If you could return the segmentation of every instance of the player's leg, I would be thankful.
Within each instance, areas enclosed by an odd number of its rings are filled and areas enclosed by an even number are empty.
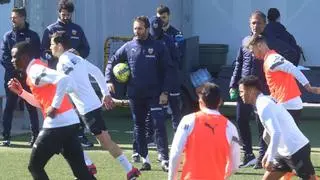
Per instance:
[[[64,135],[61,138],[63,137],[63,147],[62,154],[67,161],[71,168],[75,177],[82,180],[82,179],[86,179],[90,180],[91,179],[95,179],[94,177],[89,171],[85,163],[85,162],[83,154],[83,150],[79,141],[78,136],[77,138],[78,125],[70,125],[72,126],[63,127],[63,131],[60,133]]]
[[[46,173],[44,168],[48,161],[55,153],[59,153],[60,150],[62,146],[61,140],[57,128],[53,128],[55,129],[45,129],[41,130],[33,146],[28,166],[28,168],[34,180],[44,180],[49,179]]]
[[[304,180],[315,179],[315,173],[313,165],[310,158],[311,150],[310,144],[307,144],[295,153],[289,158],[287,160],[288,165],[293,169],[295,170],[297,176]]]
[[[283,177],[286,172],[278,171],[273,171],[269,172],[271,171],[266,171],[262,179],[265,180],[278,180],[282,177]]]
[[[241,164],[240,167],[246,167],[252,165],[254,165],[256,161],[252,148],[252,140],[250,126],[250,121],[252,110],[252,106],[247,104],[244,104],[240,97],[239,97],[237,101],[236,121],[238,125],[240,137],[242,141],[243,144],[244,156]]]
[[[255,114],[257,127],[258,128],[258,132],[259,148],[259,156],[258,156],[256,164],[254,165],[254,169],[261,169],[262,167],[262,166],[261,162],[264,156],[267,149],[267,145],[263,138],[264,128],[257,114]]]
[[[31,105],[23,100],[24,101],[29,114],[31,130],[32,131],[32,135],[29,144],[30,142],[30,146],[32,146],[36,139],[38,135],[39,131],[39,120],[38,115],[37,108]],[[22,84],[23,88],[27,91],[31,93],[31,92],[30,88],[26,85],[25,81],[20,81]]]
[[[302,109],[298,109],[300,110],[288,110],[288,111],[293,118],[297,126],[299,126],[301,123],[301,115]]]
[[[146,131],[145,120],[147,116],[148,110],[147,104],[147,100],[143,98],[139,99],[130,99],[130,107],[134,124],[134,131],[137,142],[138,148],[138,153],[141,155],[143,163],[141,169],[139,170],[151,170],[150,160],[149,159],[148,155],[148,151],[146,139]]]
[[[167,133],[165,123],[165,115],[162,107],[159,103],[159,99],[157,98],[151,98],[148,103],[150,110],[151,116],[154,122],[155,132],[156,138],[156,142],[158,150],[161,155],[162,160],[161,164],[164,171],[168,171],[168,162],[169,158],[168,151],[168,144]]]
[[[170,93],[168,98],[170,107],[171,107],[172,111],[172,125],[174,132],[175,132],[178,126],[181,119],[180,102],[180,93]]]
[[[16,106],[18,97],[16,94],[9,90],[7,85],[7,81],[5,81],[5,86],[4,84],[6,96],[6,102],[3,114],[3,140],[2,145],[5,146],[10,146],[10,141],[12,122],[14,110]]]

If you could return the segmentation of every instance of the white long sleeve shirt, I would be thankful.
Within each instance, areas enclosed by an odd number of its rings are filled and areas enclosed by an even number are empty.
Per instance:
[[[279,54],[270,54],[265,61],[266,64],[269,69],[274,72],[277,71],[282,71],[286,73],[290,74],[297,79],[299,83],[303,86],[304,86],[310,82],[308,80],[300,70],[290,62],[283,57]],[[286,109],[291,110],[295,110],[302,109],[303,107],[303,103],[300,97],[301,96],[299,96],[282,103],[281,103]]]
[[[57,71],[67,74],[74,80],[77,85],[77,91],[69,94],[71,98],[78,110],[81,115],[83,115],[102,106],[102,102],[96,94],[90,82],[89,75],[93,76],[97,82],[100,88],[102,95],[106,96],[110,94],[109,92],[101,70],[89,62],[78,56],[70,52],[66,51],[59,57],[59,61],[57,65]]]
[[[50,84],[56,85],[56,92],[51,92],[55,94],[51,106],[57,108],[59,108],[66,93],[74,91],[76,87],[71,78],[54,70],[53,70],[42,65],[32,63],[34,60],[29,63],[26,73],[28,77],[35,86],[40,87]],[[43,125],[43,128],[51,128],[62,127],[70,125],[79,123],[79,119],[75,113],[74,108],[63,113],[57,115],[53,118],[45,117]],[[30,104],[38,108],[42,108],[41,104],[37,100],[32,94],[24,90],[20,96],[24,99]]]
[[[184,116],[180,122],[174,137],[171,148],[170,152],[169,169],[168,180],[177,180],[177,175],[178,167],[180,163],[180,157],[184,149],[189,136],[193,132],[194,125],[196,118],[194,113]],[[239,138],[237,130],[235,126],[228,120],[227,125],[226,134],[227,140],[230,146],[230,153],[229,158],[230,158],[226,167],[226,175],[230,175],[233,172],[237,170],[240,164],[240,151]],[[209,114],[220,114],[218,111],[214,110],[207,109],[203,109],[203,111]]]
[[[266,152],[268,155],[267,161],[272,162],[274,159],[276,154],[283,156],[289,156],[293,154],[306,145],[309,141],[299,129],[294,121],[294,120],[287,110],[281,104],[277,104],[268,96],[261,94],[257,96],[256,105],[257,113],[259,116],[260,120],[264,127],[266,132],[270,135],[270,143]]]

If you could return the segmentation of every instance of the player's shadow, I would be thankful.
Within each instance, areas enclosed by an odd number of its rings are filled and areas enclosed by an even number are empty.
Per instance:
[[[262,175],[260,176],[264,175],[264,173],[252,172],[236,172],[235,175],[252,175],[259,176]]]

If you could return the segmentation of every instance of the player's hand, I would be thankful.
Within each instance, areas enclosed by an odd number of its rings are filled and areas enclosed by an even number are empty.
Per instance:
[[[47,117],[54,118],[56,115],[57,109],[51,106],[50,106],[47,111],[46,114]]]
[[[168,103],[168,93],[166,92],[162,92],[159,99],[159,104],[163,105]]]
[[[79,56],[80,56],[80,54],[76,49],[72,48],[68,50],[70,52]]]
[[[102,100],[104,105],[105,106],[107,110],[111,110],[114,106],[114,103],[112,98],[111,95],[107,95],[109,96],[104,96]]]
[[[267,161],[265,164],[265,167],[264,167],[268,172],[269,170],[269,172],[273,170],[273,166],[274,167],[272,162]]]
[[[304,87],[308,92],[316,94],[320,94],[320,87],[314,87],[310,85],[310,83],[306,84]]]
[[[114,84],[112,83],[107,83],[107,85],[109,92],[114,93],[115,93],[115,91]]]
[[[23,93],[23,88],[21,84],[16,78],[12,78],[8,83],[8,85],[7,83],[9,89],[13,92],[18,95],[21,95],[22,91]]]

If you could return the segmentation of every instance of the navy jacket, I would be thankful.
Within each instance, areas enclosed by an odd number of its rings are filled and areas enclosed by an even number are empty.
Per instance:
[[[5,81],[7,81],[13,77],[15,73],[15,70],[12,63],[11,62],[12,57],[11,56],[11,50],[15,44],[19,42],[26,41],[31,43],[32,53],[33,57],[35,58],[39,58],[40,56],[40,39],[37,33],[29,29],[29,25],[30,24],[26,23],[25,28],[18,30],[12,30],[7,32],[4,36],[2,42],[1,40],[0,57],[1,63],[2,65],[5,69]]]
[[[179,59],[182,60],[184,55],[184,49],[185,51],[184,46],[185,43],[184,38],[182,32],[177,29],[171,25],[169,25],[169,28],[165,31],[163,31],[173,39],[175,43],[178,48],[179,55]],[[182,64],[180,61],[179,66],[180,70],[182,68]]]
[[[243,39],[242,44],[239,50],[237,55],[235,67],[231,79],[229,87],[232,88],[238,88],[238,83],[241,78],[250,75],[254,75],[258,77],[261,81],[261,83],[263,87],[263,93],[268,94],[269,94],[269,91],[266,82],[265,76],[263,70],[263,60],[261,60],[254,58],[252,53],[247,49],[243,46],[247,43],[246,42],[250,40],[250,36],[248,36]]]
[[[131,98],[139,98],[152,97],[159,96],[161,92],[169,90],[169,85],[168,81],[169,77],[169,71],[168,69],[172,62],[171,58],[167,49],[164,45],[162,41],[153,40],[150,36],[145,40],[140,40],[134,39],[130,41],[125,44],[119,49],[116,52],[108,62],[105,73],[106,81],[110,82],[113,75],[112,70],[113,66],[121,62],[128,62],[129,67],[131,72],[131,76],[127,85],[128,96]]]
[[[295,39],[293,35],[291,35],[281,23],[277,22],[269,22],[266,26],[263,33],[262,34],[266,37],[269,48],[275,50],[289,61],[293,63],[296,67],[299,63],[301,51],[300,47],[297,44]]]
[[[73,48],[77,50],[82,58],[87,58],[89,54],[90,50],[90,48],[88,42],[84,33],[82,29],[79,25],[76,24],[71,22],[67,24],[64,23],[59,20],[56,21],[56,22],[48,26],[45,30],[43,34],[42,42],[41,47],[41,55],[43,59],[50,60],[51,56],[47,53],[50,52],[50,35],[51,35],[57,32],[59,33],[63,33],[63,32],[67,33],[70,37],[71,41],[71,48]]]

